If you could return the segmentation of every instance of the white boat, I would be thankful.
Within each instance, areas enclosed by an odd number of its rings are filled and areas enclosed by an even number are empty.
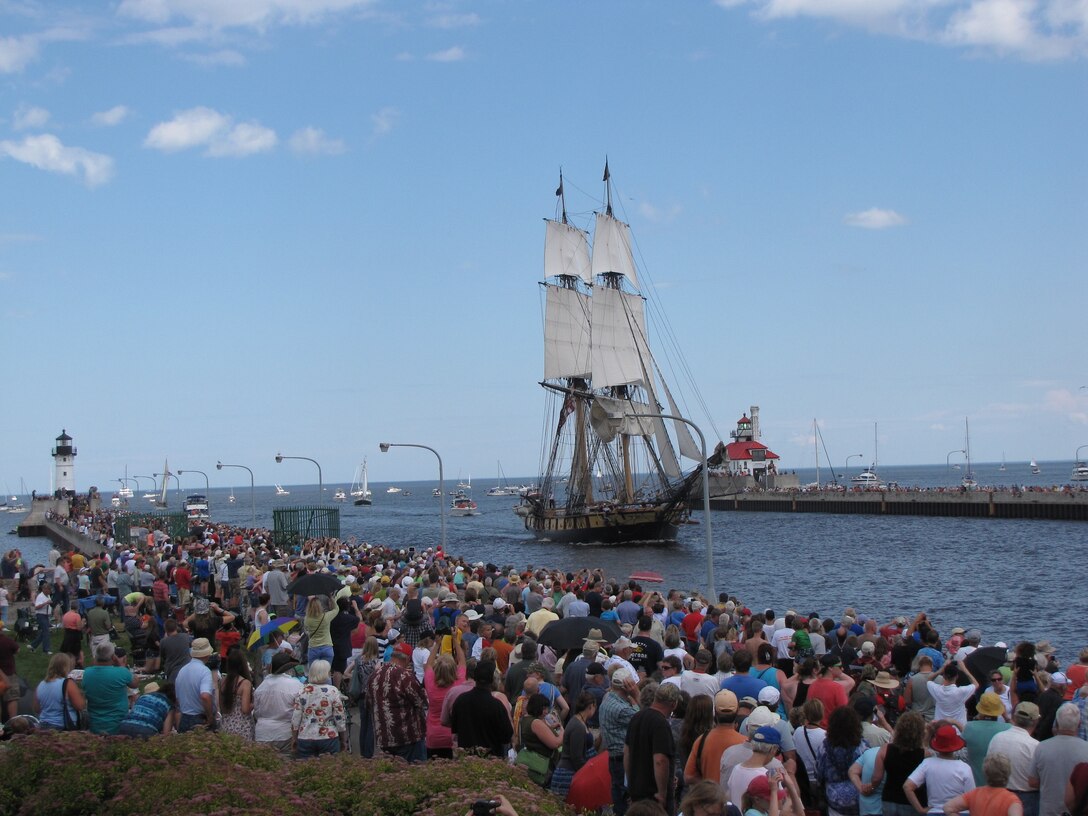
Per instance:
[[[1071,481],[1088,481],[1088,463],[1077,461],[1074,465],[1071,476]]]
[[[284,496],[289,495],[289,491],[285,490],[281,485],[275,483],[275,494],[279,496]]]
[[[450,515],[457,516],[470,516],[479,515],[477,503],[467,496],[454,498],[450,508]]]
[[[229,504],[234,504],[236,500],[235,496],[233,492],[233,487],[231,487],[230,492],[228,499]]]
[[[472,486],[471,483],[471,475],[469,475],[467,481],[459,481],[457,486],[458,488],[470,490]]]
[[[121,483],[121,487],[117,492],[118,496],[123,499],[128,499],[133,498],[134,494],[132,489],[128,486],[129,478],[127,475],[127,465],[125,468],[125,476],[121,479],[117,480]]]
[[[978,483],[974,475],[971,464],[971,457],[968,419],[965,416],[965,446],[964,451],[966,458],[966,469],[960,483],[964,489],[969,490],[977,489]]]
[[[385,491],[389,494],[397,494],[402,492],[402,488],[391,486]]]
[[[365,457],[364,460],[357,469],[352,484],[349,489],[349,494],[355,506],[368,506],[372,505],[372,492],[369,488],[368,483],[368,477],[367,460]]]
[[[877,423],[874,423],[874,460],[870,467],[864,470],[857,475],[851,478],[851,482],[858,485],[872,487],[877,487],[881,485],[882,481],[876,472],[878,460],[878,444]]]
[[[501,465],[499,461],[498,466],[497,485],[488,489],[486,495],[494,497],[511,496],[517,495],[517,489],[507,483]]]
[[[187,520],[190,524],[199,523],[210,519],[209,506],[208,501],[206,496],[202,494],[192,494],[186,497],[184,504],[184,508]]]
[[[1041,473],[1041,469],[1037,463],[1036,460],[1032,459],[1029,464],[1030,470],[1033,475],[1038,475]]]
[[[169,479],[172,474],[169,470],[168,465],[168,460],[164,458],[164,463],[162,477],[162,485],[159,495],[155,501],[157,506],[165,508],[168,506],[168,493]]]
[[[441,497],[442,493],[440,488],[437,487],[432,490],[432,496],[437,497]]]
[[[122,503],[122,500],[118,494],[114,494],[111,498],[111,505],[115,507],[120,507]]]
[[[345,502],[347,499],[347,495],[346,491],[342,488],[337,488],[335,492],[334,491],[333,501],[340,502]]]
[[[1005,472],[1007,470],[1006,466],[1005,453],[1003,450],[1002,456],[1002,460],[998,470],[1001,472]]]

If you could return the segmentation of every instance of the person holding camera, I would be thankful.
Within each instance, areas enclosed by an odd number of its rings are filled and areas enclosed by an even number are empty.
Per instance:
[[[471,810],[466,813],[466,816],[518,816],[517,812],[509,801],[503,795],[497,795],[493,800],[477,800],[473,804]]]

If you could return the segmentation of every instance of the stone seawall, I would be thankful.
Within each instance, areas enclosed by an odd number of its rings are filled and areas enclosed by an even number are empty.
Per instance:
[[[1014,493],[999,491],[950,492],[901,490],[897,491],[872,491],[844,492],[824,491],[780,493],[744,493],[733,496],[711,498],[711,510],[728,511],[818,513],[942,516],[1045,519],[1055,520],[1088,521],[1088,491]],[[697,509],[702,507],[701,501],[690,501],[690,506]]]

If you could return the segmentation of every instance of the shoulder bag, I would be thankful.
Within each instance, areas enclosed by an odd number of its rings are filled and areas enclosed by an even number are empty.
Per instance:
[[[66,693],[68,684],[70,680],[66,678],[62,683],[61,691],[62,699],[62,707],[65,731],[77,731],[86,730],[88,726],[86,712],[77,710],[73,712],[69,705],[69,701]]]

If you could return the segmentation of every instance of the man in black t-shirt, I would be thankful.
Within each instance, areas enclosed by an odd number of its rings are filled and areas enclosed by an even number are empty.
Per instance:
[[[638,634],[632,641],[634,651],[627,659],[643,677],[652,675],[664,658],[663,646],[650,636],[653,619],[652,616],[643,614],[638,620]]]
[[[669,815],[675,812],[674,766],[676,757],[675,743],[669,723],[669,717],[679,701],[680,693],[679,688],[672,684],[662,684],[656,689],[651,706],[638,712],[630,721],[624,749],[624,768],[628,784],[628,793],[632,803],[647,799],[656,800]]]

